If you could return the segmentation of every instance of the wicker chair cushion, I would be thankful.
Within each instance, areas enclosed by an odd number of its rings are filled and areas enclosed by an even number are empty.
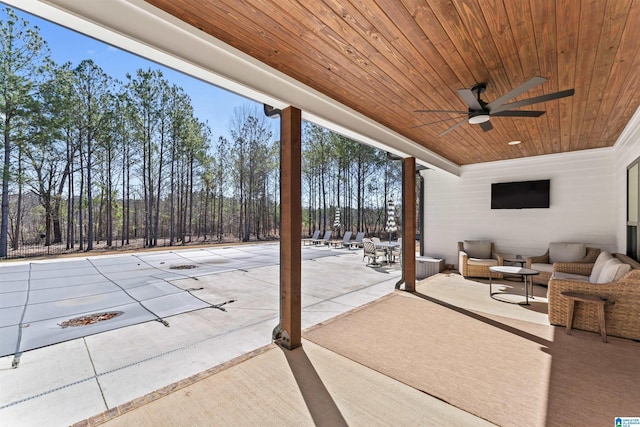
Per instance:
[[[531,269],[532,269],[543,272],[549,272],[549,273],[553,272],[553,266],[552,264],[540,263],[534,263],[532,264],[531,265]]]
[[[605,262],[601,272],[596,283],[602,284],[607,283],[614,282],[622,278],[625,274],[631,270],[631,265],[624,263],[617,259],[612,259]]]
[[[497,266],[498,264],[498,260],[494,259],[485,259],[469,258],[467,261],[467,265],[470,266]]]
[[[577,262],[583,260],[586,255],[586,246],[582,243],[551,242],[549,245],[549,255],[550,263],[552,264],[556,262]]]
[[[613,259],[613,256],[609,253],[603,250],[598,256],[595,262],[590,275],[589,280],[592,283],[598,283],[598,278],[601,272],[606,261]]]
[[[491,249],[491,241],[475,241],[465,240],[463,243],[464,252],[466,252],[469,258],[486,259],[492,258]]]
[[[590,278],[587,276],[582,275],[557,271],[553,271],[552,279],[564,280],[568,279],[571,280],[575,280],[585,282],[590,282]]]

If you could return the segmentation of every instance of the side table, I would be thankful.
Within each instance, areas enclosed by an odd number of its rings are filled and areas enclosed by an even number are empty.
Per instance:
[[[606,343],[607,339],[605,317],[605,313],[604,309],[606,304],[614,304],[614,301],[610,301],[605,297],[575,292],[566,291],[561,293],[562,296],[568,299],[567,326],[566,333],[570,334],[572,330],[575,304],[576,300],[583,303],[593,303],[597,305],[598,321],[601,337],[602,335],[602,341]]]

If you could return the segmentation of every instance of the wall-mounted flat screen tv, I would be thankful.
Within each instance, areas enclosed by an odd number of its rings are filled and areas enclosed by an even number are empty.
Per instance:
[[[550,179],[544,180],[498,183],[493,183],[491,189],[491,209],[515,209],[538,208],[549,208],[550,204]]]

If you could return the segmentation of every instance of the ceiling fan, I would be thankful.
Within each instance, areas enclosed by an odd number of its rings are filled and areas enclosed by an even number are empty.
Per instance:
[[[520,107],[552,100],[574,95],[574,88],[506,104],[506,102],[548,80],[542,77],[535,77],[489,103],[482,100],[481,95],[486,89],[486,83],[477,83],[469,89],[459,89],[458,93],[468,107],[468,111],[452,110],[415,110],[415,112],[442,113],[450,113],[468,116],[442,132],[437,136],[442,136],[466,122],[480,125],[484,132],[494,129],[490,121],[491,116],[512,117],[539,117],[546,111],[512,110]],[[438,123],[453,119],[448,118],[438,121],[424,124],[417,127]]]

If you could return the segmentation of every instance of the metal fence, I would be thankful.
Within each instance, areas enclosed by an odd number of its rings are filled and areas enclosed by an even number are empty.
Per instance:
[[[143,238],[130,239],[128,243],[123,243],[120,238],[114,238],[112,246],[108,246],[105,241],[98,241],[93,243],[93,250],[87,251],[87,241],[85,240],[82,245],[76,240],[71,248],[67,246],[66,242],[47,245],[42,237],[41,241],[36,241],[19,245],[17,249],[8,248],[6,257],[0,259],[14,259],[58,256],[68,254],[84,254],[88,255],[133,250],[139,250],[147,247]],[[237,239],[231,238],[226,238],[222,240],[194,236],[185,239],[185,243],[181,242],[174,242],[171,246],[169,237],[164,237],[158,238],[157,243],[154,247],[179,247],[193,245],[229,243],[237,241]]]

